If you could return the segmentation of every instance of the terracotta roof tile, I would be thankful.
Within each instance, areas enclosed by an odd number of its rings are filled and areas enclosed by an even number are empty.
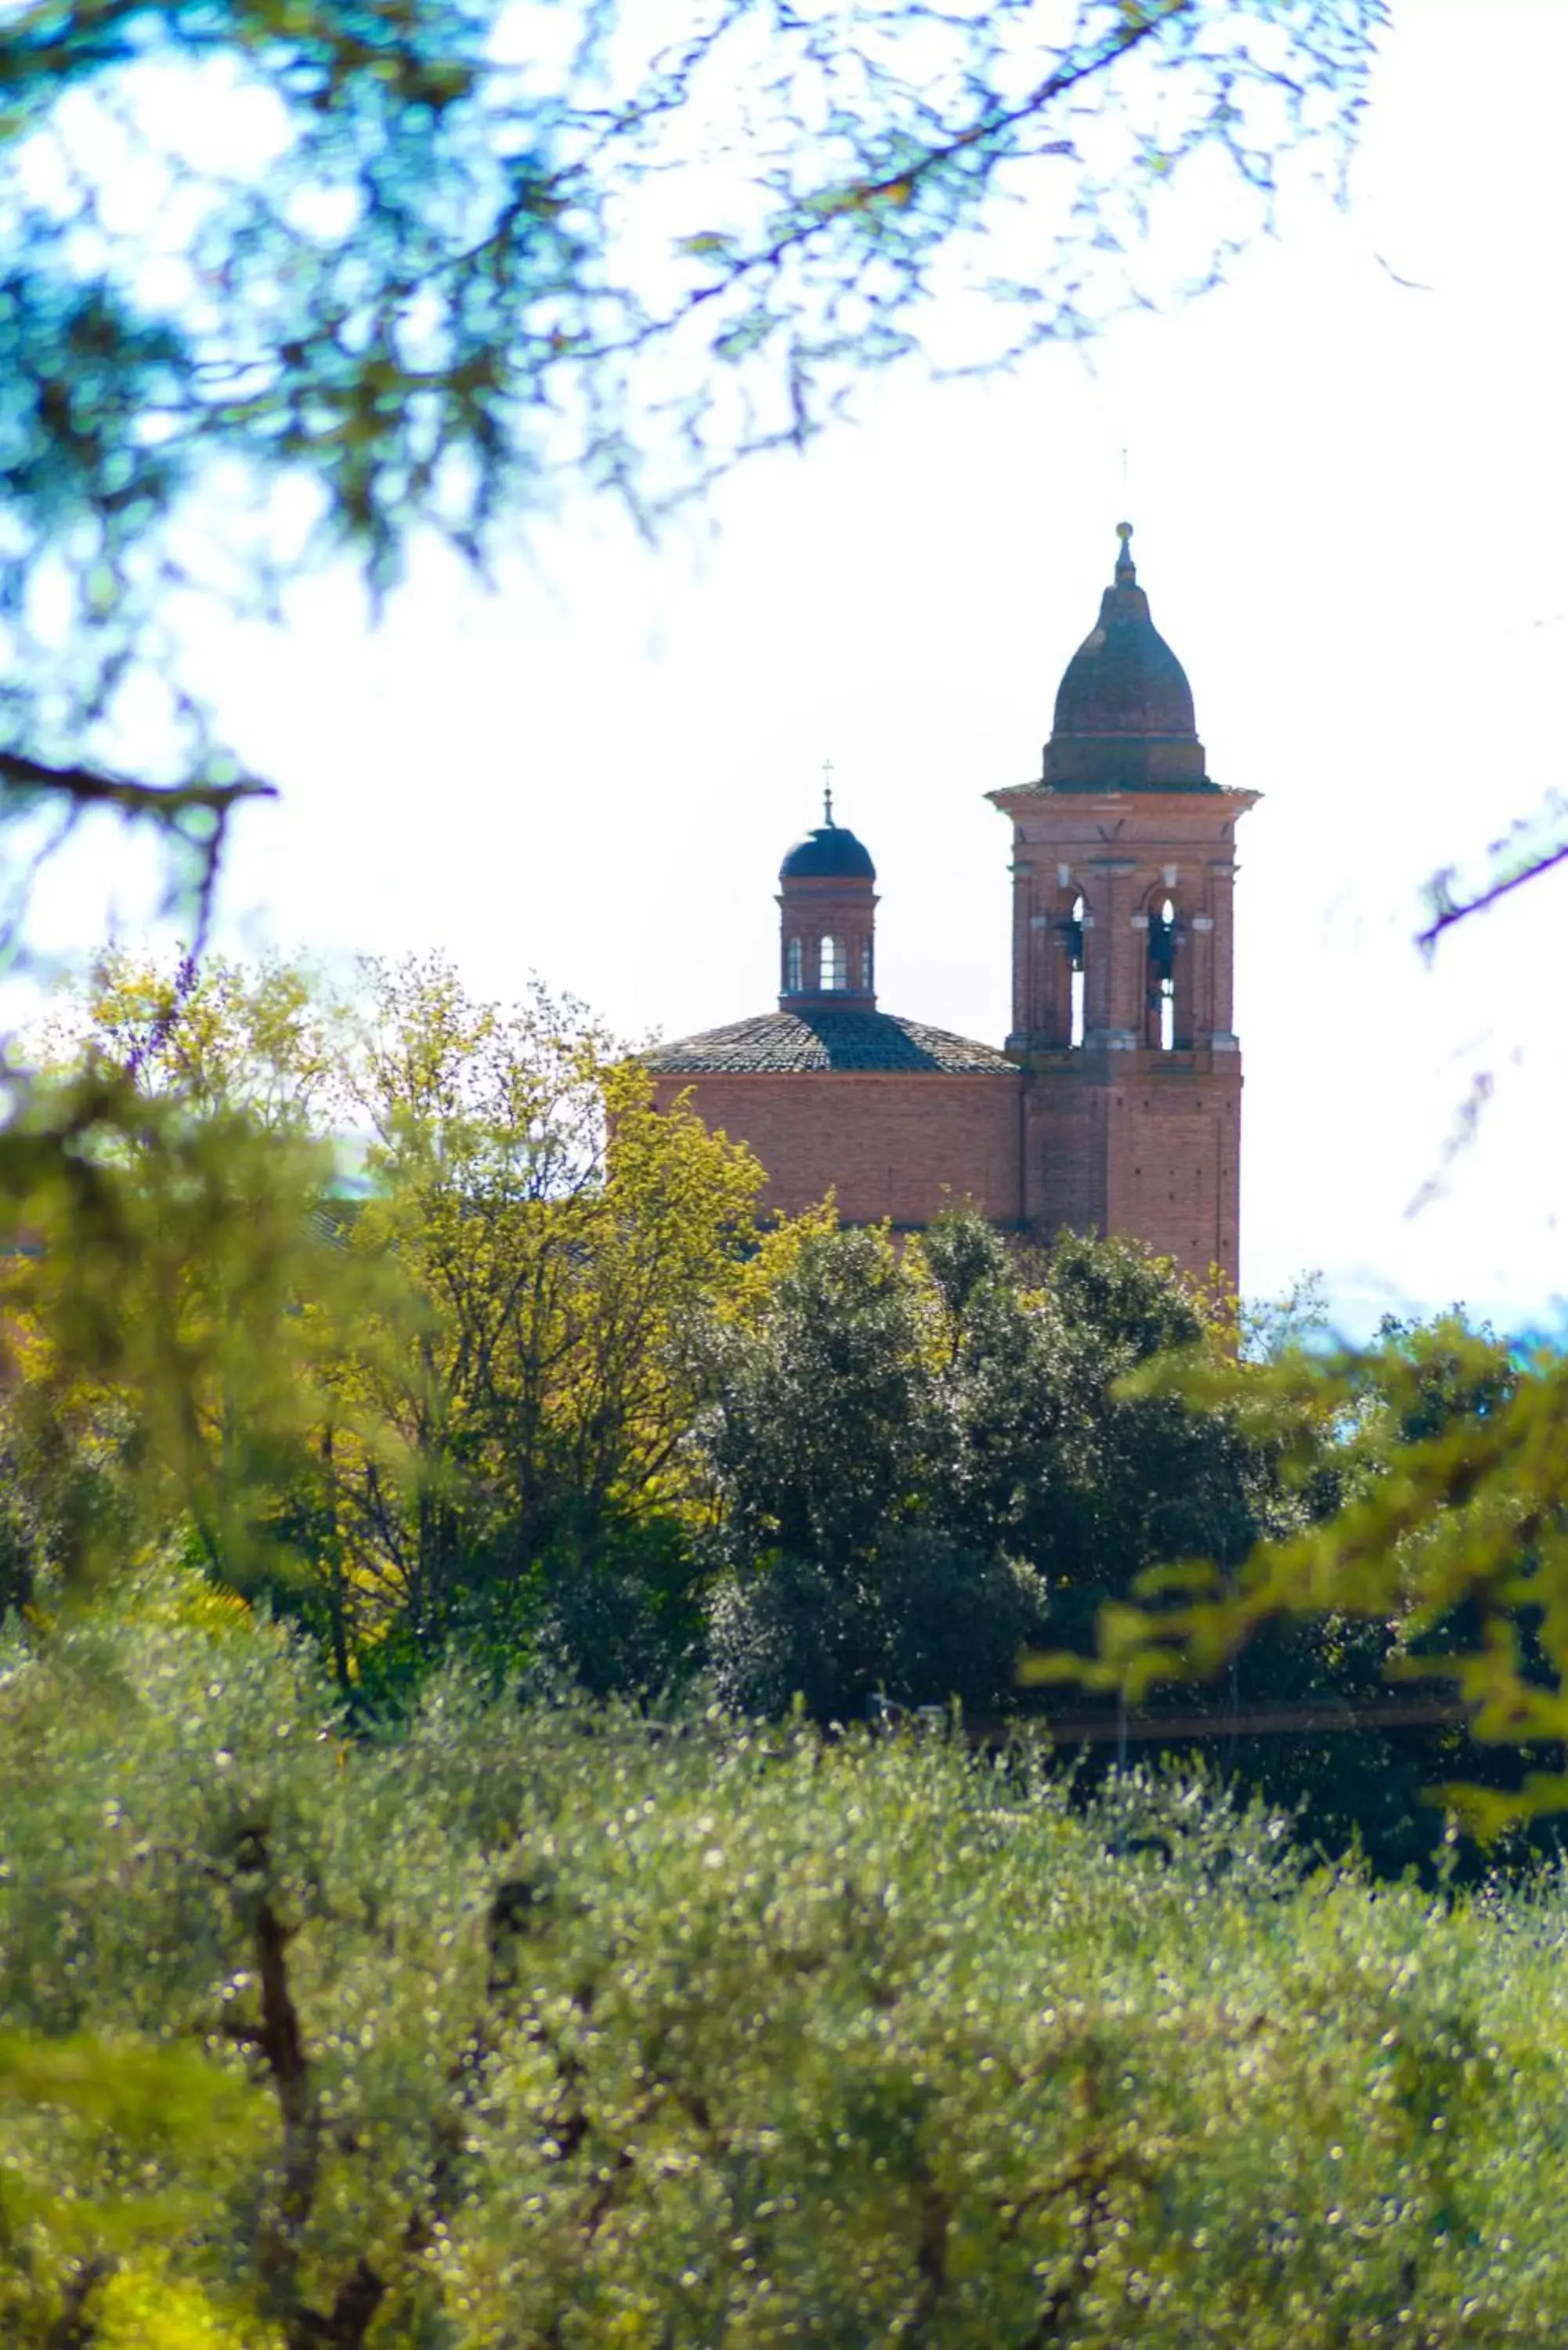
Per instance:
[[[1016,1065],[997,1049],[913,1021],[874,1011],[774,1012],[658,1046],[643,1055],[647,1066],[659,1075],[854,1071],[970,1075],[1016,1074]]]

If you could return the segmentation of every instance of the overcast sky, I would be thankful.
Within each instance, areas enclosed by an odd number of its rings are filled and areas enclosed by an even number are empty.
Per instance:
[[[534,971],[633,1034],[678,1035],[767,1008],[776,983],[774,879],[781,854],[819,807],[821,762],[834,760],[838,812],[869,844],[880,871],[879,991],[884,1007],[996,1042],[1008,1027],[1008,827],[982,795],[1036,775],[1060,671],[1094,619],[1125,508],[1156,621],[1189,669],[1213,776],[1265,795],[1241,829],[1237,1022],[1245,1064],[1243,1286],[1259,1295],[1318,1267],[1347,1320],[1377,1303],[1467,1301],[1512,1322],[1546,1314],[1568,1284],[1559,1210],[1568,1127],[1568,871],[1548,877],[1446,941],[1429,971],[1413,949],[1420,882],[1568,784],[1563,751],[1565,443],[1561,92],[1568,81],[1568,11],[1551,0],[1408,0],[1380,70],[1348,212],[1304,200],[1215,296],[1112,331],[1091,357],[1048,351],[1007,382],[946,390],[907,380],[871,392],[859,427],[737,476],[706,516],[652,554],[586,503],[538,536],[490,598],[430,562],[374,632],[332,582],[299,598],[287,636],[213,639],[212,680],[244,756],[284,785],[283,806],[245,818],[225,889],[228,942],[343,953],[445,947],[478,990],[507,994]],[[1444,1170],[1444,1139],[1480,1072],[1496,1085],[1475,1141]],[[79,938],[89,885],[79,864],[47,919]]]

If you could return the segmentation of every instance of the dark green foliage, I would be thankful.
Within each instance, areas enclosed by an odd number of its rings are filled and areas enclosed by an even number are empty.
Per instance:
[[[711,1619],[711,1662],[726,1700],[743,1708],[776,1711],[798,1691],[818,1715],[856,1715],[879,1691],[902,1703],[944,1703],[954,1694],[986,1711],[1006,1700],[1017,1650],[1044,1617],[1040,1579],[1004,1553],[1013,1461],[979,1466],[989,1432],[966,1406],[992,1359],[978,1332],[980,1301],[1015,1290],[1001,1244],[978,1217],[961,1216],[934,1242],[947,1285],[926,1271],[924,1256],[900,1259],[882,1234],[853,1231],[814,1232],[750,1324],[724,1326],[710,1345],[707,1406],[696,1439],[712,1486],[718,1523],[710,1546],[720,1575]]]
[[[709,1648],[717,1689],[726,1702],[751,1714],[784,1714],[797,1699],[819,1720],[858,1717],[885,1685],[885,1653],[877,1585],[786,1553],[771,1555],[760,1572],[724,1579],[717,1585],[710,1614]]]
[[[1171,1268],[1135,1243],[1062,1235],[1044,1269],[1044,1284],[1064,1336],[1054,1362],[1037,1364],[1032,1399],[1036,1409],[1050,1398],[1062,1431],[1051,1456],[1023,1486],[1027,1513],[1022,1536],[1026,1551],[1050,1576],[1064,1635],[1076,1642],[1106,1600],[1127,1593],[1136,1574],[1158,1563],[1196,1555],[1227,1565],[1243,1558],[1260,1534],[1294,1518],[1293,1503],[1280,1477],[1281,1447],[1272,1431],[1251,1420],[1238,1399],[1197,1409],[1163,1380],[1147,1383],[1137,1374],[1189,1359],[1223,1361],[1228,1336]]]
[[[1517,1394],[1524,1370],[1517,1351],[1486,1326],[1472,1328],[1460,1307],[1427,1324],[1386,1314],[1379,1326],[1376,1344],[1361,1363],[1359,1383],[1365,1398],[1360,1417],[1363,1446],[1376,1471],[1385,1467],[1400,1447],[1431,1440],[1464,1422],[1493,1419]]]
[[[921,1511],[934,1462],[948,1442],[933,1377],[921,1357],[920,1301],[915,1285],[883,1237],[870,1231],[843,1230],[813,1235],[753,1326],[722,1326],[712,1345],[709,1374],[712,1399],[699,1431],[703,1455],[722,1500],[724,1543],[741,1558],[766,1549],[841,1566],[869,1556],[885,1538]]]
[[[1105,1623],[1133,1605],[1142,1575],[1196,1560],[1206,1587],[1237,1587],[1257,1545],[1304,1534],[1396,1472],[1405,1446],[1486,1422],[1507,1406],[1521,1375],[1505,1349],[1453,1322],[1387,1327],[1344,1407],[1325,1419],[1307,1395],[1280,1398],[1267,1368],[1234,1364],[1200,1297],[1138,1247],[1064,1235],[1047,1256],[1019,1256],[977,1216],[956,1213],[900,1255],[873,1233],[818,1233],[748,1326],[728,1327],[710,1356],[711,1404],[698,1429],[717,1509],[710,1662],[727,1702],[777,1712],[797,1694],[818,1717],[856,1717],[877,1697],[992,1714],[1015,1703],[1020,1648],[1094,1658]],[[1309,1707],[1387,1708],[1390,1679],[1474,1635],[1462,1607],[1435,1619],[1397,1600],[1377,1618],[1343,1609],[1317,1619],[1266,1621],[1176,1700],[1212,1726],[1199,1752],[1294,1816],[1306,1845],[1335,1855],[1356,1844],[1383,1875],[1438,1865],[1445,1782],[1517,1788],[1525,1765],[1517,1752],[1481,1750],[1459,1721],[1251,1734],[1249,1719]],[[1186,1581],[1150,1598],[1147,1623],[1182,1619]],[[1108,1738],[1092,1752],[1091,1777],[1116,1755]],[[1409,1700],[1440,1700],[1442,1685],[1427,1683]]]
[[[710,1351],[710,1403],[697,1433],[713,1482],[722,1582],[714,1621],[715,1663],[732,1702],[776,1706],[792,1674],[815,1711],[856,1712],[876,1689],[904,1703],[944,1702],[954,1694],[984,1711],[1008,1702],[1018,1645],[1048,1627],[1054,1639],[1089,1642],[1099,1607],[1148,1564],[1196,1548],[1238,1558],[1290,1506],[1276,1473],[1278,1451],[1232,1410],[1195,1410],[1173,1393],[1123,1393],[1122,1381],[1149,1360],[1221,1343],[1199,1303],[1172,1271],[1133,1245],[1064,1238],[1048,1258],[1023,1264],[981,1216],[956,1211],[901,1255],[875,1232],[823,1232],[809,1239],[752,1325],[725,1327]]]
[[[1008,1700],[1020,1652],[1046,1625],[1045,1592],[1038,1574],[1018,1560],[964,1550],[940,1533],[916,1529],[893,1536],[857,1570],[834,1572],[819,1563],[785,1554],[770,1558],[763,1570],[719,1583],[709,1627],[709,1657],[718,1693],[729,1703],[750,1711],[782,1714],[797,1696],[819,1720],[859,1714],[882,1693],[899,1704],[944,1704],[955,1699],[972,1714],[991,1712]]]
[[[523,1711],[442,1681],[406,1728],[350,1744],[309,1656],[265,1627],[192,1621],[187,1587],[151,1581],[119,1613],[69,1623],[0,1655],[0,2331],[9,2346],[152,2350],[577,2350],[674,2343],[726,2350],[912,2340],[940,2350],[1316,2350],[1364,2341],[1403,2350],[1490,2350],[1568,2328],[1562,2114],[1568,2094],[1560,1885],[1468,1905],[1299,1870],[1277,1825],[1176,1783],[1121,1781],[1087,1811],[1023,1762],[975,1763],[952,1739],[645,1725],[612,1711]]]
[[[514,1671],[521,1657],[532,1654],[535,1675],[551,1676],[596,1697],[645,1695],[658,1697],[689,1679],[702,1653],[704,1626],[701,1576],[687,1528],[673,1517],[652,1513],[605,1529],[592,1556],[546,1562],[540,1615],[500,1658]],[[465,1657],[473,1651],[465,1637],[456,1644]]]
[[[1238,1556],[1189,1542],[1185,1567],[1143,1579],[1135,1600],[1102,1616],[1100,1685],[1145,1691],[1180,1682],[1235,1712],[1282,1700],[1455,1705],[1455,1686],[1476,1710],[1451,1721],[1286,1741],[1237,1738],[1224,1759],[1274,1798],[1305,1802],[1307,1831],[1335,1850],[1354,1833],[1381,1871],[1429,1863],[1446,1805],[1526,1852],[1544,1840],[1527,1822],[1559,1808],[1563,1783],[1552,1774],[1565,1722],[1561,1690],[1562,1635],[1552,1620],[1566,1520],[1560,1493],[1562,1359],[1543,1353],[1530,1359],[1454,1312],[1426,1325],[1389,1318],[1368,1350],[1282,1354],[1268,1365],[1156,1367],[1151,1387],[1201,1410],[1244,1411],[1272,1436],[1293,1503]]]

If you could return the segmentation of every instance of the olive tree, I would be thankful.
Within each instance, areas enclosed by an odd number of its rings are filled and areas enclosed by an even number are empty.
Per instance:
[[[175,1578],[151,1576],[125,1607],[11,1633],[0,1661],[0,2332],[26,2350],[353,2350],[440,2341],[456,2350],[695,2342],[721,2350],[907,2340],[941,2350],[1226,2350],[1362,2340],[1449,2350],[1561,2337],[1568,2318],[1564,2241],[1563,1893],[1438,1905],[1409,1883],[1372,1892],[1351,1873],[1303,1874],[1276,1820],[1237,1811],[1195,1784],[1126,1781],[1088,1808],[1019,1754],[994,1767],[944,1734],[885,1737],[522,1709],[446,1679],[401,1729],[354,1741],[309,1650]]]

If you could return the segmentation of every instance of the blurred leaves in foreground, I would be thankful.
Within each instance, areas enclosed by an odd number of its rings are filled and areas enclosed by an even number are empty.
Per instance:
[[[0,54],[0,811],[68,824],[93,807],[152,816],[201,893],[214,869],[202,849],[252,783],[219,740],[193,618],[211,610],[276,619],[303,570],[343,557],[379,599],[422,539],[483,574],[527,520],[567,490],[616,494],[644,529],[751,452],[810,442],[878,370],[918,355],[944,369],[1000,368],[1042,339],[1082,340],[1117,311],[1206,285],[1272,218],[1288,160],[1340,172],[1364,109],[1384,0],[1030,0],[771,9],[753,0],[711,0],[674,22],[601,0],[99,0],[85,8],[20,7]]]

